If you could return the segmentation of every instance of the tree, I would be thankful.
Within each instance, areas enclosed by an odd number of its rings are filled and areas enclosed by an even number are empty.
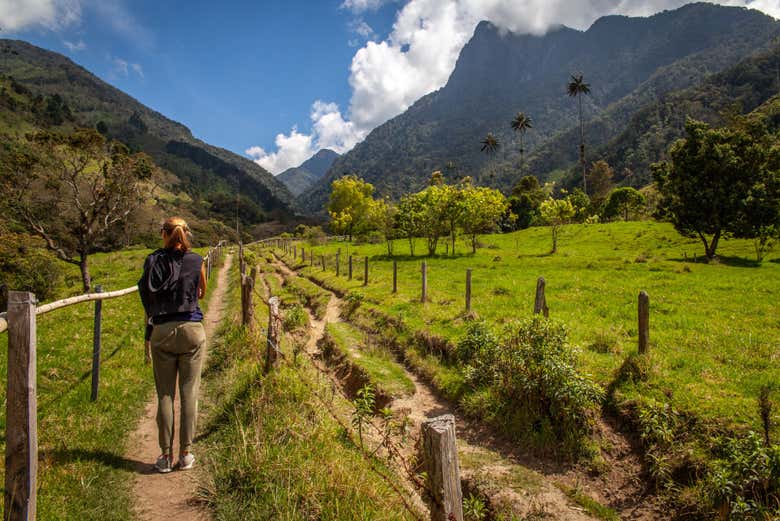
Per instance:
[[[330,197],[327,209],[332,220],[331,224],[337,232],[346,234],[351,241],[353,234],[365,232],[369,223],[370,211],[373,199],[374,186],[353,175],[346,175],[333,181]]]
[[[450,225],[451,223],[447,213],[451,210],[452,187],[445,185],[433,185],[414,195],[418,199],[417,204],[421,211],[420,229],[427,242],[428,255],[433,256],[436,252],[439,239],[443,236],[449,234],[451,230]]]
[[[670,220],[679,233],[687,237],[698,237],[704,245],[707,259],[715,258],[719,241],[725,234],[735,234],[745,237],[758,237],[763,224],[773,224],[765,221],[760,206],[778,204],[777,195],[753,197],[761,187],[775,185],[780,167],[780,150],[771,143],[763,125],[735,129],[729,128],[712,129],[706,123],[688,119],[685,130],[687,136],[671,146],[670,161],[653,164],[653,175],[661,196],[658,211],[659,215]]]
[[[522,176],[524,170],[524,138],[527,131],[533,127],[532,119],[523,112],[518,112],[511,122],[511,126],[514,131],[519,134],[520,148],[520,171]]]
[[[524,176],[512,190],[512,195],[509,200],[510,209],[516,217],[516,225],[518,229],[524,229],[529,227],[533,221],[538,215],[539,206],[545,199],[547,195],[535,176]]]
[[[735,237],[740,238],[753,239],[757,262],[761,263],[766,253],[770,251],[780,237],[780,175],[777,169],[767,171],[749,188],[742,217],[732,226]]]
[[[570,81],[567,86],[567,92],[570,97],[578,98],[580,133],[580,138],[579,157],[582,170],[583,182],[583,192],[587,194],[586,168],[585,157],[584,129],[583,114],[583,96],[590,93],[590,85],[584,81],[583,74],[572,75]]]
[[[0,151],[0,187],[4,196],[2,202],[3,210],[31,233],[43,239],[47,248],[63,261],[79,266],[84,292],[91,289],[88,256],[99,247],[110,244],[125,218],[142,203],[147,194],[146,181],[151,179],[154,169],[153,162],[144,154],[130,154],[127,148],[120,143],[108,140],[94,129],[80,129],[66,135],[42,132],[28,136],[29,147],[25,149],[6,144]]]
[[[396,225],[401,236],[406,237],[409,242],[410,253],[411,257],[415,255],[414,241],[416,237],[422,235],[422,231],[424,218],[424,210],[422,199],[416,194],[410,194],[401,198],[398,207],[398,212],[396,218]]]
[[[598,212],[601,208],[614,186],[613,179],[614,175],[614,171],[605,160],[600,160],[593,163],[587,177],[590,190],[590,199],[593,213]]]
[[[507,210],[508,206],[507,200],[500,191],[485,187],[475,187],[468,185],[461,190],[462,224],[463,233],[470,237],[472,248],[472,253],[476,253],[478,234],[489,233],[496,229],[500,220]]]
[[[394,241],[397,237],[399,232],[397,220],[398,212],[398,208],[390,202],[385,200],[377,200],[372,205],[370,211],[370,219],[372,227],[380,232],[384,236],[386,243],[388,256],[392,256],[394,252]]]
[[[500,147],[500,144],[498,140],[492,133],[488,133],[485,138],[481,142],[482,146],[481,151],[489,155],[497,152]]]
[[[646,198],[642,193],[631,187],[620,187],[611,192],[606,202],[603,213],[605,218],[609,219],[618,216],[622,216],[625,221],[629,220],[630,213],[640,211],[646,205]]]
[[[553,199],[551,198],[544,201],[540,206],[540,213],[543,220],[551,226],[552,240],[552,246],[551,253],[557,253],[558,235],[561,226],[569,222],[575,214],[575,209],[569,199]]]

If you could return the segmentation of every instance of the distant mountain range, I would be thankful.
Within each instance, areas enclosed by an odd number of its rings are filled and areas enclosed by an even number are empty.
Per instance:
[[[166,181],[166,190],[172,194],[183,192],[185,197],[176,197],[176,205],[204,220],[213,219],[234,222],[236,214],[236,188],[240,190],[239,216],[246,226],[266,221],[291,218],[294,214],[292,195],[282,182],[250,160],[196,139],[187,127],[169,119],[108,84],[62,55],[42,49],[22,41],[0,39],[0,75],[30,91],[33,96],[56,96],[66,104],[73,118],[73,126],[95,127],[107,136],[125,143],[132,151],[144,151],[161,167],[171,174]],[[26,113],[13,114],[13,108],[0,106],[0,115],[5,114],[0,120],[0,133],[19,137],[36,122],[25,121]]]
[[[324,176],[330,168],[335,160],[340,157],[338,153],[328,149],[322,149],[306,161],[297,167],[289,168],[276,177],[289,189],[293,196],[298,196]]]
[[[540,36],[515,34],[500,30],[486,21],[479,24],[470,42],[464,47],[445,87],[420,99],[404,113],[373,130],[363,142],[336,160],[328,173],[298,198],[299,205],[309,212],[321,212],[328,196],[331,182],[345,173],[355,173],[375,185],[379,195],[399,196],[424,186],[432,171],[440,169],[451,182],[469,174],[480,184],[494,186],[508,192],[524,173],[531,173],[542,179],[574,183],[571,170],[578,160],[578,118],[576,101],[567,96],[566,85],[572,74],[583,73],[592,90],[584,99],[587,161],[606,158],[634,183],[646,182],[649,164],[661,158],[687,116],[709,112],[707,94],[716,97],[716,106],[723,107],[734,101],[745,100],[744,112],[752,109],[777,91],[777,85],[762,85],[760,93],[746,95],[744,89],[753,90],[749,80],[740,80],[738,70],[757,67],[756,56],[770,56],[780,34],[780,22],[758,11],[699,2],[644,18],[609,16],[597,20],[586,32],[560,27]],[[526,136],[526,171],[520,172],[518,140],[509,124],[519,110],[533,118],[534,128]],[[492,157],[480,152],[480,141],[491,131],[502,145]],[[647,133],[649,114],[661,114],[655,120],[666,130]],[[742,84],[741,88],[724,88],[733,81]],[[769,58],[762,65],[772,66]]]

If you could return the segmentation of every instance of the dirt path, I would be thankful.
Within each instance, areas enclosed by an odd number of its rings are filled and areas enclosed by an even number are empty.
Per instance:
[[[174,471],[167,474],[157,473],[152,466],[160,451],[158,444],[158,434],[156,422],[157,400],[156,395],[147,403],[144,414],[132,436],[127,457],[136,462],[134,486],[135,508],[139,519],[146,521],[169,521],[173,520],[208,521],[211,517],[208,511],[200,505],[197,499],[196,471]],[[203,323],[207,339],[211,339],[216,328],[221,321],[225,310],[224,297],[227,285],[227,274],[232,262],[232,255],[228,254],[210,291],[208,310],[205,315]],[[180,413],[180,403],[178,398],[175,403],[175,414],[177,430]],[[175,436],[173,454],[178,454],[178,436]]]
[[[395,443],[407,461],[411,461],[415,453],[421,423],[426,419],[444,414],[454,414],[458,418],[457,427],[458,444],[462,477],[474,485],[478,484],[481,491],[490,494],[492,505],[511,510],[522,519],[540,519],[544,517],[564,521],[588,521],[593,519],[566,497],[560,489],[542,475],[520,464],[510,457],[495,450],[490,440],[486,440],[484,429],[477,429],[462,420],[452,404],[437,395],[429,385],[412,372],[404,368],[407,375],[415,385],[415,392],[407,397],[394,400],[390,406],[397,418],[406,418],[411,428],[408,440],[396,439]],[[312,355],[318,352],[317,342],[322,338],[326,323],[340,322],[340,308],[342,301],[335,294],[320,286],[330,297],[323,320],[311,319],[311,333],[305,350]],[[283,278],[297,277],[299,275],[278,259],[274,265]]]

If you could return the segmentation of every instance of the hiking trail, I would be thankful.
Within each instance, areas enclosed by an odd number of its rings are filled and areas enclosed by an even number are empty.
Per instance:
[[[148,403],[136,429],[131,436],[126,457],[135,462],[135,477],[133,486],[134,508],[140,520],[147,521],[170,521],[175,518],[190,521],[209,521],[211,517],[210,512],[202,506],[197,498],[197,475],[200,461],[196,460],[195,468],[187,471],[175,470],[166,474],[160,474],[154,468],[154,463],[160,452],[158,444],[158,434],[156,422],[157,398],[155,393]],[[225,313],[225,295],[227,288],[227,275],[232,263],[232,253],[227,253],[213,286],[207,289],[208,308],[204,315],[203,324],[208,344],[210,349],[214,333]],[[177,395],[174,412],[176,429],[173,452],[175,463],[178,453],[178,424],[180,416],[180,401]],[[153,381],[149,370],[150,381],[149,385],[153,388]],[[197,445],[193,453],[198,457]],[[207,356],[203,362],[205,368]]]

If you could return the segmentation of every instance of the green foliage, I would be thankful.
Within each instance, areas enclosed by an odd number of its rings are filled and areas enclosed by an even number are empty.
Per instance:
[[[478,496],[471,494],[467,497],[463,498],[463,513],[465,521],[483,521],[487,518],[488,512],[487,508],[483,500]]]
[[[6,299],[8,290],[33,292],[39,301],[43,302],[51,299],[63,278],[63,270],[60,262],[49,252],[32,236],[4,231],[0,224],[0,312],[5,311],[7,304]]]
[[[374,389],[370,385],[366,385],[357,391],[357,395],[354,401],[355,409],[352,414],[351,424],[358,430],[358,433],[361,449],[365,449],[363,437],[363,431],[364,427],[370,420],[374,412],[376,404],[376,395]]]
[[[464,233],[469,237],[472,248],[472,253],[476,253],[478,235],[495,231],[499,221],[509,208],[506,198],[497,190],[484,187],[474,187],[469,184],[461,189],[459,203],[461,207],[459,223]]]
[[[728,519],[739,520],[752,520],[771,519],[780,514],[780,446],[766,446],[759,434],[751,431],[744,436],[722,440],[719,452],[719,458],[713,463],[705,485],[710,500],[715,510],[727,514]]]
[[[308,317],[304,309],[301,305],[296,303],[284,310],[283,327],[285,331],[293,331],[305,328],[308,324]]]
[[[611,219],[620,216],[627,222],[631,214],[640,212],[646,204],[646,198],[642,193],[631,187],[620,187],[611,192],[608,197],[603,212],[604,219]]]
[[[703,242],[708,260],[715,257],[720,238],[725,234],[731,233],[744,237],[760,236],[762,226],[776,227],[780,222],[780,162],[780,148],[773,147],[768,143],[765,128],[754,126],[745,129],[731,128],[712,129],[707,124],[690,120],[686,125],[686,138],[675,143],[670,152],[671,161],[654,165],[654,177],[662,197],[658,213],[668,218],[679,232],[688,237],[698,237]]]
[[[374,203],[372,196],[374,189],[372,185],[353,175],[347,175],[333,181],[330,198],[327,209],[331,219],[331,225],[337,233],[344,233],[351,238],[353,234],[364,233],[370,225],[371,208]]]
[[[550,198],[542,202],[539,208],[540,215],[544,222],[550,225],[552,236],[552,246],[551,253],[557,252],[559,230],[561,226],[569,222],[575,216],[575,209],[572,203],[569,199],[554,199]]]

